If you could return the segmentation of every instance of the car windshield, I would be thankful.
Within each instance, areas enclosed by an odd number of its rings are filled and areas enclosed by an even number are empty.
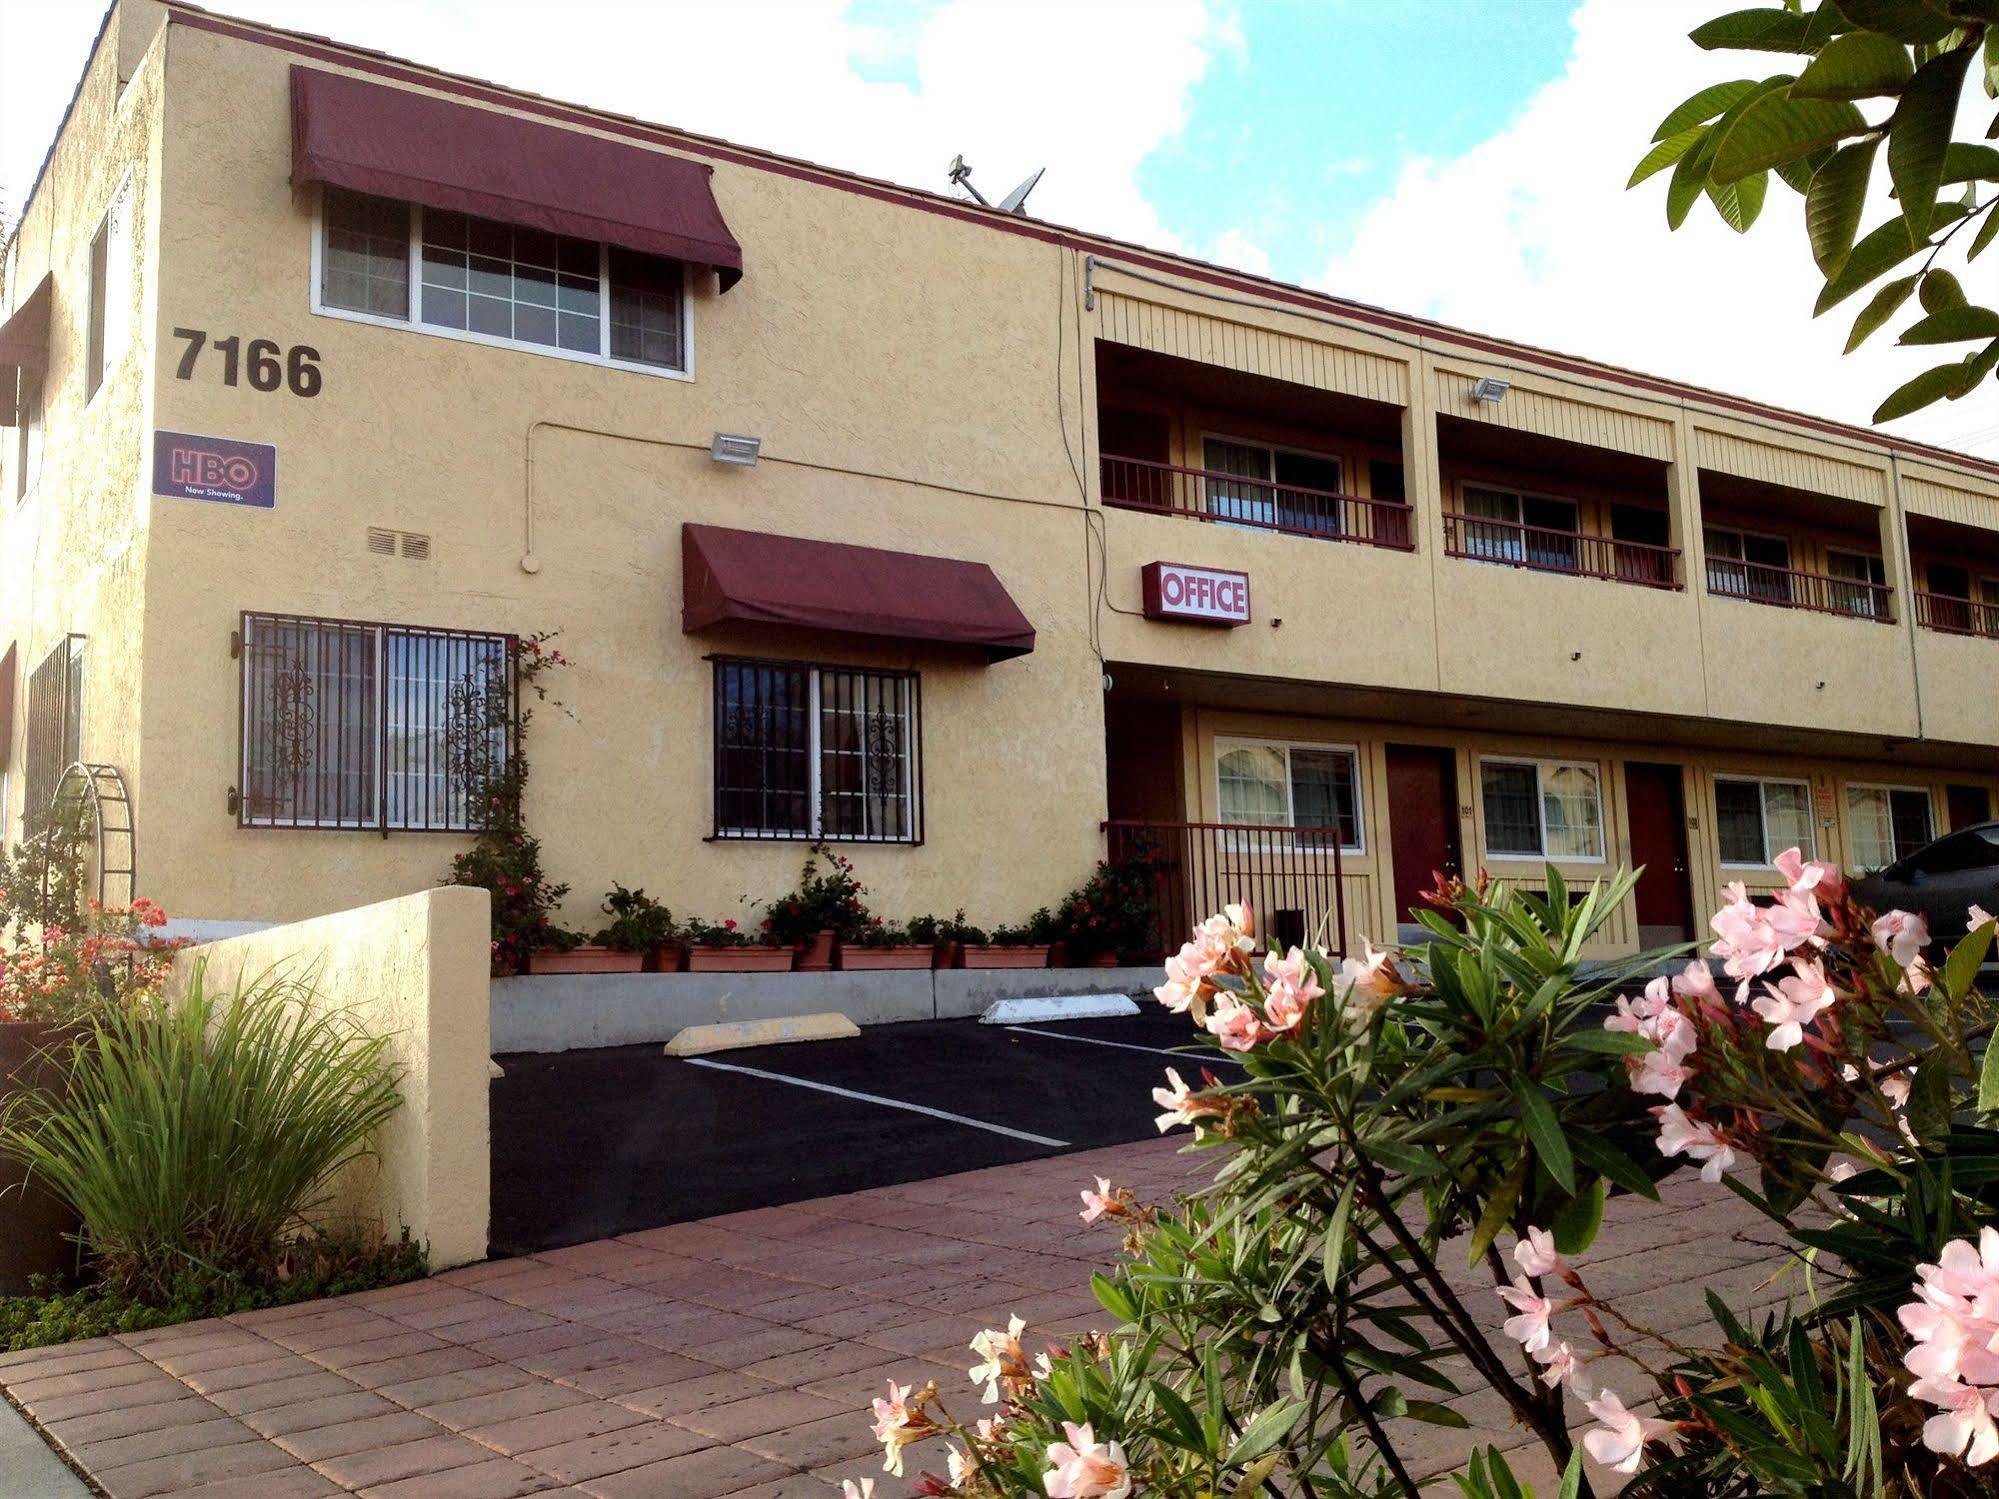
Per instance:
[[[1984,827],[1951,834],[1913,855],[1895,872],[1900,875],[1918,874],[1936,875],[1999,867],[1999,827]]]

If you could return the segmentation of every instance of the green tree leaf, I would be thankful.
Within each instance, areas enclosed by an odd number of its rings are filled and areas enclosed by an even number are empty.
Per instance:
[[[1814,305],[1814,316],[1820,315],[1916,252],[1920,243],[1910,232],[1905,220],[1898,215],[1863,235],[1836,276],[1829,278]]]
[[[1971,50],[1961,47],[1932,58],[1919,69],[1902,94],[1889,126],[1888,166],[1912,235],[1925,239],[1932,230],[1933,213]]]
[[[1880,327],[1905,303],[1920,279],[1920,274],[1913,274],[1885,284],[1866,305],[1856,319],[1843,352],[1851,353]]]
[[[1988,1037],[1980,1071],[1977,1096],[1977,1109],[1981,1114],[1988,1115],[1999,1113],[1999,1042]]]
[[[1814,176],[1806,194],[1805,218],[1813,255],[1823,275],[1835,275],[1852,251],[1880,137],[1870,137],[1840,148]]]
[[[1595,1177],[1557,1211],[1550,1226],[1558,1251],[1565,1255],[1579,1255],[1585,1252],[1594,1241],[1602,1225],[1607,1193],[1604,1178]]]
[[[1906,48],[1885,34],[1865,30],[1847,33],[1828,42],[1798,78],[1791,91],[1793,97],[1848,100],[1897,94],[1913,75],[1914,69]]]
[[[1839,8],[1854,25],[1870,31],[1881,32],[1899,41],[1912,44],[1927,44],[1939,41],[1953,29],[1953,22],[1941,13],[1942,7],[1933,7],[1920,0],[1840,0]]]
[[[1719,182],[1730,182],[1867,131],[1870,127],[1858,107],[1849,102],[1789,98],[1773,91],[1750,104],[1717,144],[1712,175]]]
[[[1965,306],[1967,299],[1956,276],[1944,269],[1932,268],[1922,274],[1919,290],[1920,304],[1926,312],[1937,312],[1948,308]]]
[[[1979,143],[1952,142],[1946,152],[1942,181],[1947,184],[1963,182],[1999,181],[1999,149]]]
[[[1930,345],[1976,339],[1999,337],[1999,313],[1987,308],[1966,305],[1946,307],[1925,316],[1903,332],[1899,343],[1907,345]]]
[[[1759,7],[1729,13],[1704,23],[1689,33],[1691,39],[1704,50],[1757,50],[1795,52],[1805,50],[1808,38],[1808,19],[1800,13],[1786,9]]]
[[[1573,1156],[1558,1119],[1540,1084],[1532,1079],[1521,1077],[1513,1080],[1513,1093],[1521,1109],[1523,1122],[1541,1165],[1563,1191],[1572,1194],[1576,1191]]]
[[[1652,137],[1653,143],[1661,142],[1694,126],[1711,121],[1731,108],[1759,87],[1757,80],[1740,79],[1710,85],[1691,96],[1664,118]]]
[[[1692,147],[1707,134],[1707,126],[1694,126],[1675,134],[1656,144],[1637,165],[1627,182],[1627,189],[1633,187],[1678,161]]]
[[[1877,424],[1895,419],[1947,397],[1964,374],[1964,362],[1960,361],[1934,367],[1906,382],[1894,392],[1877,408],[1871,419]]]
[[[1945,962],[1941,975],[1943,986],[1953,1000],[1961,1000],[1971,992],[1980,968],[1985,962],[1993,944],[1996,925],[1987,921],[1972,931],[1953,948]]]
[[[1720,183],[1710,179],[1706,188],[1706,194],[1725,223],[1739,233],[1747,231],[1759,216],[1767,194],[1768,173],[1757,173],[1734,182]]]

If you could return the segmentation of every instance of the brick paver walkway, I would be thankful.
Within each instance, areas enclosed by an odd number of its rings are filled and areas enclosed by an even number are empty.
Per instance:
[[[1099,1172],[1157,1201],[1187,1179],[1189,1163],[1167,1139],[717,1218],[445,1273],[426,1282],[329,1301],[0,1357],[0,1385],[114,1499],[299,1499],[353,1493],[372,1499],[495,1499],[541,1492],[623,1499],[831,1499],[843,1477],[882,1476],[863,1407],[889,1377],[912,1384],[934,1377],[961,1416],[973,1412],[966,1345],[975,1332],[1019,1312],[1035,1335],[1056,1336],[1105,1323],[1087,1288],[1088,1271],[1115,1256],[1117,1230],[1078,1224],[1076,1190]],[[1588,1262],[1594,1280],[1666,1329],[1698,1325],[1704,1288],[1749,1296],[1770,1252],[1730,1236],[1755,1225],[1735,1197],[1681,1176],[1660,1205],[1621,1200]],[[1473,1392],[1458,1403],[1480,1432],[1424,1431],[1428,1472],[1448,1468],[1474,1439],[1518,1445],[1494,1397]],[[1501,1312],[1488,1287],[1472,1302],[1498,1322]],[[912,1451],[911,1475],[943,1455]]]

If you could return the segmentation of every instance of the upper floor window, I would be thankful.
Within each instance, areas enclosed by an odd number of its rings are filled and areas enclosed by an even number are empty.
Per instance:
[[[1722,864],[1758,868],[1772,865],[1777,854],[1795,846],[1808,858],[1816,855],[1809,783],[1802,781],[1717,776],[1714,783],[1717,839]]]
[[[475,831],[484,825],[489,798],[512,752],[514,716],[512,656],[507,635],[247,613],[241,635],[242,734],[238,810],[240,826]]]
[[[1203,464],[1208,473],[1207,508],[1210,514],[1245,523],[1300,532],[1337,534],[1343,529],[1342,502],[1343,466],[1339,458],[1231,439],[1208,437],[1203,442]]]
[[[128,347],[131,319],[132,227],[132,179],[129,168],[118,184],[105,215],[91,241],[84,373],[86,402],[101,386],[106,370],[117,363]]]
[[[736,659],[717,659],[714,669],[714,834],[719,837],[918,843],[923,835],[919,678],[915,674]]]
[[[1880,556],[1852,551],[1828,549],[1826,556],[1826,573],[1831,580],[1828,602],[1836,612],[1853,615],[1878,616],[1885,614],[1887,607],[1886,579],[1884,561]]]
[[[49,652],[31,673],[28,681],[24,789],[24,832],[31,837],[44,829],[64,772],[81,758],[81,724],[84,676],[83,636],[71,634]]]
[[[1490,855],[1570,861],[1600,861],[1605,857],[1599,767],[1590,763],[1486,758],[1479,761],[1486,850]]]
[[[1242,826],[1336,830],[1344,852],[1363,852],[1363,840],[1357,753],[1352,746],[1229,740],[1216,743],[1217,800],[1219,821]]]
[[[1564,498],[1529,495],[1488,486],[1467,484],[1462,487],[1461,504],[1464,523],[1463,554],[1477,558],[1556,570],[1575,570],[1578,560],[1579,509],[1575,501]]]
[[[574,358],[656,371],[685,373],[689,367],[687,278],[681,262],[600,243],[328,187],[322,198],[316,309],[420,326],[451,336],[536,349]]]
[[[20,408],[16,433],[15,474],[16,500],[24,499],[39,479],[44,441],[44,377],[23,371],[20,376],[19,397]]]
[[[1852,840],[1851,857],[1856,868],[1876,871],[1915,853],[1933,839],[1931,794],[1926,789],[1875,785],[1848,784],[1845,795]]]
[[[1788,602],[1792,596],[1790,544],[1785,538],[1711,526],[1705,528],[1704,535],[1710,591],[1739,598]]]

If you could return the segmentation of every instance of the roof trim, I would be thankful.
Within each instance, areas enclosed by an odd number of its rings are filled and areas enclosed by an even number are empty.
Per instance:
[[[389,78],[535,113],[549,118],[706,155],[711,158],[925,211],[1085,253],[1113,255],[1157,271],[1339,317],[1401,335],[1437,339],[1453,348],[1525,362],[1549,370],[1684,402],[1691,401],[1867,446],[1891,454],[1906,455],[1999,480],[1999,462],[1691,384],[1493,337],[1103,236],[1045,224],[932,193],[580,105],[571,104],[306,33],[219,16],[181,0],[164,0],[170,23],[267,46]]]

